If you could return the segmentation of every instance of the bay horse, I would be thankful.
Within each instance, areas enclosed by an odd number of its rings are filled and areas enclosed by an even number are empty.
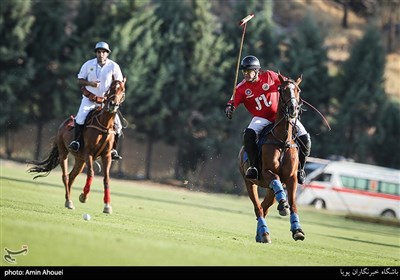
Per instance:
[[[250,180],[245,177],[245,173],[249,165],[243,145],[238,155],[240,172],[244,180],[249,197],[253,204],[255,213],[257,218],[256,241],[263,243],[271,243],[270,232],[265,219],[269,209],[274,203],[275,198],[278,202],[278,211],[281,216],[285,216],[290,214],[290,218],[292,237],[295,241],[305,239],[305,235],[301,227],[297,213],[296,200],[298,161],[298,146],[295,140],[295,129],[296,123],[301,107],[300,90],[299,86],[302,80],[302,75],[295,81],[291,79],[287,79],[279,73],[279,79],[281,83],[279,87],[279,104],[275,123],[268,126],[264,129],[265,134],[261,133],[258,141],[259,148],[261,145],[261,170],[260,178],[256,180]],[[261,204],[259,198],[258,187],[266,188],[265,196]],[[288,201],[286,199],[286,195],[283,185],[286,186]]]
[[[86,183],[79,197],[80,202],[84,203],[87,201],[94,174],[93,162],[100,156],[102,160],[103,170],[104,198],[104,206],[103,213],[111,214],[112,212],[110,193],[110,170],[112,161],[111,156],[115,135],[114,124],[114,120],[117,112],[120,106],[125,99],[125,87],[126,77],[123,81],[115,80],[111,83],[109,90],[105,93],[103,105],[92,111],[87,117],[82,135],[83,139],[83,145],[77,152],[69,151],[68,147],[73,138],[73,125],[74,121],[73,117],[66,119],[59,127],[55,138],[52,144],[52,149],[48,156],[45,160],[32,162],[35,166],[27,170],[31,173],[40,173],[32,179],[46,176],[55,168],[60,164],[62,172],[62,180],[65,187],[65,207],[69,209],[75,209],[74,205],[71,199],[71,189],[75,179],[83,170],[86,165],[87,173]],[[70,152],[76,158],[73,168],[68,175],[68,156]]]

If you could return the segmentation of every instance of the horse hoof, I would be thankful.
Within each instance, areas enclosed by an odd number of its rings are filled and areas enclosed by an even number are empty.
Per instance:
[[[293,239],[296,241],[300,240],[303,241],[305,239],[305,235],[303,231],[301,230],[303,229],[298,229],[294,231],[292,235]]]
[[[261,239],[261,243],[268,243],[268,244],[272,243],[270,236],[268,233],[267,233],[263,234],[263,235]]]
[[[110,214],[112,214],[112,209],[111,205],[105,205],[103,211],[103,213]]]
[[[65,204],[65,208],[71,209],[75,209],[75,208],[72,201],[70,200],[66,200]]]
[[[277,206],[277,210],[278,210],[280,215],[282,216],[286,216],[290,214],[290,212],[289,205],[285,199],[282,199],[279,203],[278,208]]]
[[[82,203],[86,203],[88,199],[88,195],[87,197],[84,193],[81,193],[79,197],[79,201]]]

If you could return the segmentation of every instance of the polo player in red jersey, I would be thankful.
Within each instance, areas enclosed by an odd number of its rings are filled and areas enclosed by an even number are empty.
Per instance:
[[[262,71],[258,58],[252,55],[248,55],[242,59],[240,67],[244,76],[244,80],[237,84],[234,96],[231,97],[225,108],[226,116],[231,120],[234,110],[242,103],[253,117],[250,123],[244,132],[243,137],[244,149],[248,155],[250,166],[247,170],[245,176],[248,179],[259,179],[257,148],[256,140],[262,130],[268,125],[275,122],[275,119],[278,108],[279,94],[278,88],[281,83],[276,72],[269,70]],[[304,183],[306,175],[304,170],[306,159],[310,154],[311,148],[311,140],[309,134],[298,119],[296,122],[297,139],[296,141],[300,147],[299,156],[298,181],[301,185]]]

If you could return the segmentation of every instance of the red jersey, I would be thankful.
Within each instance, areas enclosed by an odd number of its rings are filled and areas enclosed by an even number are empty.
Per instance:
[[[254,82],[248,82],[244,80],[237,85],[234,100],[231,100],[227,103],[233,104],[236,109],[242,102],[247,110],[255,117],[262,117],[274,123],[278,107],[279,97],[278,87],[281,83],[276,72],[268,70],[264,72],[260,72],[258,81]]]

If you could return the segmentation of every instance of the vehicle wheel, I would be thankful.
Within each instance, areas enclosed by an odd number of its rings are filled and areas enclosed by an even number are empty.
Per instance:
[[[396,218],[396,214],[395,213],[393,210],[386,210],[382,212],[381,216],[383,217],[392,218]]]
[[[325,206],[325,202],[321,199],[316,199],[313,203],[314,208],[319,210],[321,209],[323,209],[327,208]]]

